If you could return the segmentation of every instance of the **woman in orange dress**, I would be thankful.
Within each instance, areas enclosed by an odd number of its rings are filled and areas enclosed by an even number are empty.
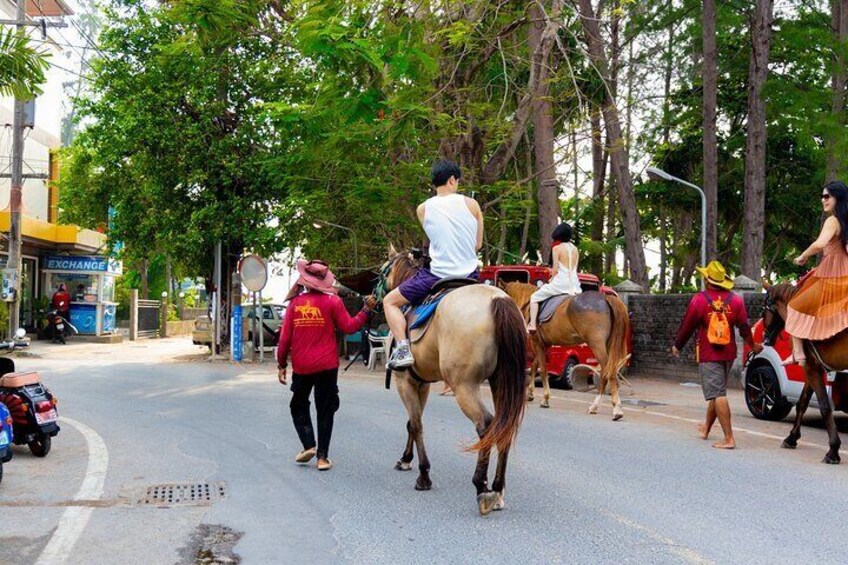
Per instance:
[[[793,355],[784,364],[797,363],[804,366],[806,360],[802,340],[818,341],[827,339],[848,328],[848,186],[839,181],[832,181],[826,185],[821,196],[823,209],[829,216],[825,221],[818,239],[793,261],[798,265],[804,265],[810,257],[822,252],[824,256],[819,266],[804,280],[799,289],[789,302],[786,330],[793,338]]]

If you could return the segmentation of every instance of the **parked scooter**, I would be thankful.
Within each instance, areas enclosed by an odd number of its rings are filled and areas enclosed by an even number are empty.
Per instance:
[[[11,448],[14,437],[13,426],[13,420],[7,407],[2,403],[0,403],[0,483],[2,482],[3,476],[3,465],[12,459],[13,453]]]
[[[51,338],[53,343],[57,343],[66,344],[66,337],[79,333],[77,328],[70,323],[57,309],[52,309],[46,313],[48,324],[48,334]]]
[[[15,372],[15,362],[7,357],[0,357],[0,403],[5,404],[11,414],[14,437],[13,442],[17,445],[27,445],[34,456],[45,457],[50,451],[52,437],[56,436],[60,430],[58,423],[57,401],[48,388],[41,383],[40,375],[36,372]],[[19,328],[14,341],[0,342],[0,350],[10,351],[18,347],[25,347],[29,343],[24,339],[25,331]]]

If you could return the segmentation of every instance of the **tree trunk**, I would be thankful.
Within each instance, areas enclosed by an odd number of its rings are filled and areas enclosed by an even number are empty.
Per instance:
[[[531,52],[542,52],[543,58],[539,61],[538,76],[532,92],[533,134],[537,190],[538,222],[541,254],[545,263],[550,262],[551,246],[551,234],[557,225],[559,217],[559,193],[554,160],[554,125],[549,84],[549,69],[550,49],[542,49],[543,35],[547,24],[539,2],[532,2],[529,11],[531,21],[528,27],[528,39]]]
[[[846,121],[845,110],[847,77],[844,52],[848,38],[848,0],[831,0],[832,29],[836,45],[835,66],[832,81],[832,115],[835,123],[833,129],[840,132],[827,135],[826,156],[827,160],[826,177],[827,182],[837,179],[842,171],[842,160],[840,155],[838,139],[842,136]]]
[[[625,233],[625,253],[629,262],[634,281],[645,289],[650,288],[642,241],[642,235],[629,166],[628,150],[624,144],[618,110],[611,92],[606,88],[602,112],[609,142],[610,159],[613,173],[617,181],[619,206]],[[608,86],[610,77],[608,60],[606,56],[598,18],[593,9],[590,0],[577,0],[589,55],[604,81]]]
[[[592,195],[593,201],[593,212],[591,220],[591,239],[599,244],[603,243],[604,227],[604,190],[608,156],[603,141],[601,125],[601,114],[599,108],[592,108],[590,112],[590,120],[592,147],[593,189]],[[588,256],[585,264],[588,271],[597,275],[603,274],[602,254],[595,256]]]
[[[741,266],[742,274],[754,280],[760,280],[765,224],[765,172],[766,128],[765,103],[762,93],[767,77],[769,52],[773,14],[773,0],[757,0],[756,7],[750,27],[752,49],[749,62],[748,115],[745,156],[743,248]]]
[[[659,288],[661,293],[665,293],[667,289],[667,244],[667,231],[664,207],[660,203],[659,210],[659,226],[660,248],[660,263]]]
[[[718,184],[717,125],[716,121],[717,101],[717,57],[716,34],[716,0],[704,0],[702,17],[703,67],[702,72],[703,90],[703,181],[707,207],[706,224],[706,254],[708,260],[715,259],[717,251],[717,230],[718,218],[717,201]]]
[[[140,286],[141,298],[146,300],[149,299],[148,276],[148,268],[149,262],[147,259],[143,259],[141,263],[140,276]]]
[[[571,142],[573,154],[573,179],[575,195],[575,198],[573,214],[573,223],[576,231],[577,227],[576,223],[580,215],[580,204],[581,194],[579,180],[579,161],[577,139],[576,128],[573,128],[571,132]]]

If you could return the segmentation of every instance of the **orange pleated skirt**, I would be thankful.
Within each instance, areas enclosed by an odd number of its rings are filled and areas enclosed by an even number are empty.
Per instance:
[[[786,330],[794,337],[816,341],[825,340],[848,328],[848,252],[838,237],[830,241],[824,251],[824,258],[819,266],[803,283],[788,305],[788,314],[786,322]]]

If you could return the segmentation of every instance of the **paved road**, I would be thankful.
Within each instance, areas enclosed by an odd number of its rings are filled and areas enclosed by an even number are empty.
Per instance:
[[[598,417],[585,414],[588,395],[558,392],[550,411],[530,405],[508,473],[506,511],[478,517],[471,480],[475,457],[460,450],[474,433],[451,397],[432,396],[425,420],[434,489],[423,494],[412,489],[416,473],[392,470],[403,446],[405,414],[395,392],[384,391],[381,377],[361,370],[341,380],[342,399],[331,454],[336,466],[327,474],[291,463],[298,446],[286,409],[290,393],[278,384],[269,367],[203,363],[185,342],[168,340],[120,346],[69,346],[66,350],[42,349],[43,357],[19,360],[19,367],[40,370],[60,400],[60,412],[77,426],[65,423],[50,455],[41,461],[18,449],[0,489],[0,563],[34,563],[57,537],[73,546],[66,563],[193,563],[199,524],[222,526],[242,535],[233,551],[246,563],[517,563],[615,562],[619,563],[844,562],[844,541],[839,538],[848,497],[848,467],[818,464],[824,449],[804,443],[794,453],[777,447],[790,424],[758,422],[738,416],[740,450],[722,453],[694,438],[694,420],[700,415],[699,390],[675,385],[644,385],[643,390],[657,397],[666,394],[667,405],[629,409],[624,422],[611,422],[608,405]],[[227,497],[205,506],[146,507],[136,503],[153,484],[225,482]],[[91,441],[78,430],[90,429],[108,449],[108,466],[100,499],[71,502],[99,464],[91,455]],[[806,441],[824,446],[825,433],[817,426],[804,428]],[[82,516],[89,518],[78,538],[70,527]]]

